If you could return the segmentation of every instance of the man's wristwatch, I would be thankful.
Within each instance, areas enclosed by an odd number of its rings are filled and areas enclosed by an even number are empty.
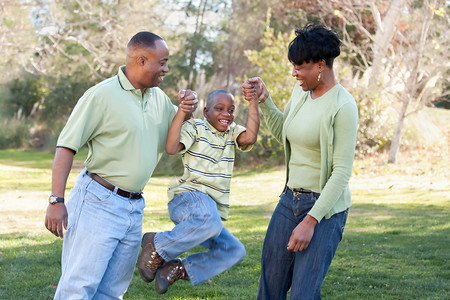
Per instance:
[[[58,203],[64,203],[64,198],[62,197],[56,197],[58,196],[51,195],[49,198],[49,204],[53,204],[51,205]]]

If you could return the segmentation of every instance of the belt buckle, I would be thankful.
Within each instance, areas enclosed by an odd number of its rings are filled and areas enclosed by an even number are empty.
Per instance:
[[[143,193],[142,192],[139,192],[135,193],[130,193],[130,198],[133,199],[137,199],[141,198]]]

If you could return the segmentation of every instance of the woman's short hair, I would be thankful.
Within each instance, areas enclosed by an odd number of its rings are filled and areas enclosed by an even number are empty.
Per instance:
[[[317,62],[323,59],[328,67],[332,68],[334,59],[340,55],[340,45],[341,43],[336,33],[321,24],[309,23],[302,28],[295,30],[296,37],[289,43],[288,58],[290,62],[296,65],[300,65],[304,63]]]

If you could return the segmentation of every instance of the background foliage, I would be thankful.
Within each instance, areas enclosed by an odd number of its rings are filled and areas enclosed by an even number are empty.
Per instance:
[[[257,76],[263,78],[279,108],[284,109],[295,81],[291,76],[291,66],[287,59],[287,46],[294,36],[294,29],[312,21],[320,21],[337,31],[342,40],[342,52],[334,67],[339,81],[353,94],[358,104],[360,116],[357,153],[362,156],[390,146],[394,159],[399,145],[421,144],[424,136],[429,134],[410,124],[418,112],[434,102],[445,108],[449,97],[449,3],[442,0],[367,0],[361,1],[289,0],[228,0],[164,1],[146,0],[141,1],[29,0],[24,2],[4,1],[0,4],[0,59],[2,71],[0,75],[0,121],[5,129],[0,132],[0,147],[37,147],[53,149],[56,138],[77,100],[87,88],[116,73],[119,66],[124,63],[126,44],[131,36],[142,30],[153,31],[165,38],[171,50],[170,71],[161,86],[172,99],[181,88],[192,88],[198,92],[201,102],[211,90],[219,88],[227,89],[234,93],[239,104],[237,121],[245,124],[247,107],[240,95],[240,86],[247,77]],[[282,148],[263,125],[254,151],[244,155],[245,159],[275,163],[282,161]],[[196,117],[202,117],[200,108]]]

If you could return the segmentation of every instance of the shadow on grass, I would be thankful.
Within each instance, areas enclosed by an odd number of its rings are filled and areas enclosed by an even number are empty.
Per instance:
[[[322,296],[326,299],[412,299],[420,298],[441,299],[448,295],[450,275],[449,256],[449,228],[448,215],[444,209],[433,206],[392,206],[369,204],[358,204],[351,209],[345,233],[322,288]],[[184,281],[175,283],[165,295],[159,295],[155,292],[154,283],[146,283],[141,280],[136,269],[126,299],[256,299],[259,280],[261,250],[269,219],[264,217],[271,214],[273,207],[266,205],[259,206],[234,206],[229,220],[223,224],[244,243],[248,254],[243,261],[224,273],[195,287]],[[61,241],[48,234],[21,233],[0,235],[0,299],[51,299],[60,274],[60,263]],[[167,214],[147,214],[144,218],[144,227],[154,223],[164,223],[171,228]],[[203,251],[199,246],[188,253]]]

